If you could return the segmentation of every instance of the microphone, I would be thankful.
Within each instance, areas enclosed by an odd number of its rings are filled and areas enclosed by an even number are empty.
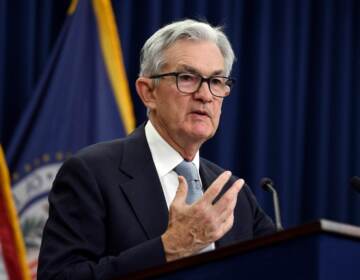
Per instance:
[[[276,229],[278,231],[284,230],[283,229],[281,222],[280,210],[279,203],[278,195],[276,190],[275,190],[273,181],[269,178],[265,177],[263,178],[262,178],[260,182],[260,186],[266,191],[272,193],[273,203],[275,215],[275,219]]]
[[[357,176],[355,176],[350,179],[350,183],[354,190],[357,190],[355,191],[360,192],[360,178]]]

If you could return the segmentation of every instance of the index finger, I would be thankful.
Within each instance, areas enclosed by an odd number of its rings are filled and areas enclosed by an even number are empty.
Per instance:
[[[221,191],[224,186],[231,176],[231,172],[230,171],[226,171],[221,174],[218,177],[210,186],[204,194],[202,200],[212,203]]]
[[[233,184],[214,205],[215,209],[221,213],[225,209],[230,206],[235,206],[237,200],[237,196],[240,190],[241,190],[245,183],[243,179],[237,179]]]

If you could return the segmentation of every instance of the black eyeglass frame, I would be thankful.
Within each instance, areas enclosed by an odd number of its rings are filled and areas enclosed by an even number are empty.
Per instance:
[[[148,78],[152,79],[156,79],[168,76],[172,76],[176,77],[176,84],[177,88],[180,92],[184,94],[189,95],[193,94],[199,90],[203,82],[207,82],[209,90],[212,95],[216,97],[223,98],[229,96],[230,94],[231,89],[234,84],[236,80],[233,78],[224,76],[216,75],[211,76],[207,78],[206,78],[201,75],[197,73],[181,72],[168,72],[170,73],[166,73],[155,75],[153,75]],[[185,92],[180,90],[178,84],[178,76],[182,74],[188,74],[197,76],[201,78],[198,88],[192,92]],[[227,86],[228,86],[230,90],[229,91],[226,95],[222,96],[214,94],[211,89],[210,82],[213,78],[217,78],[216,77],[220,78],[224,78],[227,79],[226,83],[230,82],[230,86],[228,83]]]

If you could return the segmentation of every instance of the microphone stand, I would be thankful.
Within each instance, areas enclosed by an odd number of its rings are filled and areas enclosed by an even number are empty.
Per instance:
[[[282,231],[283,229],[283,227],[281,221],[280,208],[279,204],[279,200],[277,192],[273,186],[274,185],[272,180],[269,178],[263,178],[260,184],[265,191],[272,193],[273,204],[275,217],[276,230],[278,231]]]

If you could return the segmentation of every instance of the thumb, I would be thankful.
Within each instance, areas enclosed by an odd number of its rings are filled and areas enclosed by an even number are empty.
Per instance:
[[[173,203],[185,203],[188,190],[188,188],[186,180],[183,176],[179,176],[178,178],[179,180],[179,184],[175,197],[173,201]]]

